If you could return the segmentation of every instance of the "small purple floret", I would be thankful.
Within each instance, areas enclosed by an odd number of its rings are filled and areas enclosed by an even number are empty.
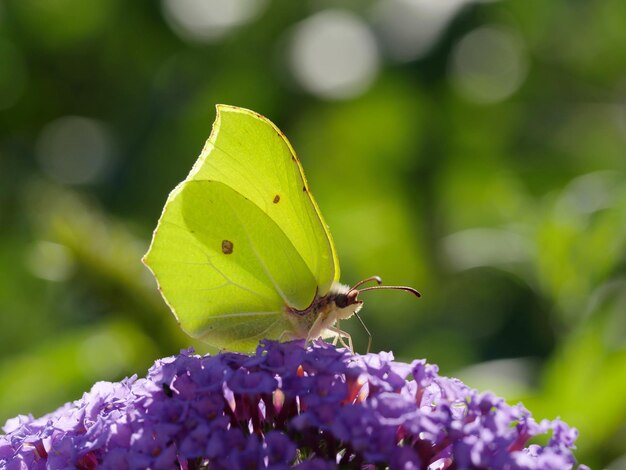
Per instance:
[[[187,350],[177,356],[158,360],[144,379],[132,377],[117,383],[99,382],[80,399],[38,419],[22,415],[7,421],[0,436],[0,469],[157,469],[250,468],[289,469],[378,468],[428,470],[485,469],[538,470],[575,468],[573,453],[577,431],[560,420],[536,422],[522,405],[511,406],[493,394],[476,392],[458,380],[439,376],[437,368],[420,359],[408,364],[395,362],[391,353],[360,355],[318,341],[306,349],[302,341],[287,343],[262,341],[254,355],[231,353],[200,357]],[[531,437],[544,434],[551,436],[545,446],[529,443]]]

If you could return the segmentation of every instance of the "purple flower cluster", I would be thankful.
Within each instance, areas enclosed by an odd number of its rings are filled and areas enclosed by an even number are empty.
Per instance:
[[[522,405],[508,406],[502,399],[488,393],[481,394],[457,380],[438,376],[436,367],[418,359],[409,364],[394,361],[390,353],[358,355],[319,341],[306,349],[302,342],[280,343],[263,340],[254,355],[229,353],[200,357],[189,351],[156,362],[145,379],[130,378],[117,383],[99,382],[79,400],[41,418],[22,416],[7,421],[0,439],[0,468],[15,469],[223,469],[263,468],[282,469],[380,468],[437,470],[450,469],[571,469],[575,464],[572,452],[578,432],[559,420],[536,422]],[[547,445],[528,444],[531,437],[551,432]]]

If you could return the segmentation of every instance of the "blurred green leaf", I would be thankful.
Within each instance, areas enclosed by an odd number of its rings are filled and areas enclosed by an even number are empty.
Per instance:
[[[70,255],[81,277],[73,277],[74,282],[85,282],[87,288],[109,300],[95,310],[97,315],[111,316],[115,310],[123,310],[127,315],[131,315],[138,324],[158,342],[161,352],[169,355],[192,343],[201,351],[208,350],[205,345],[192,340],[182,333],[169,309],[158,293],[154,280],[147,269],[140,261],[148,246],[148,242],[139,240],[125,225],[107,218],[93,203],[88,203],[76,194],[52,185],[33,183],[29,193],[29,206],[36,209],[31,212],[36,234],[45,239],[53,240]]]
[[[125,321],[115,321],[71,331],[63,335],[57,334],[46,341],[33,345],[30,351],[20,355],[3,357],[0,363],[0,401],[3,405],[0,411],[0,423],[17,414],[30,414],[39,415],[51,411],[65,402],[80,398],[84,391],[88,391],[93,383],[100,380],[117,380],[135,373],[143,374],[148,368],[157,349],[152,339],[148,337],[131,322]],[[55,371],[51,375],[48,371]]]
[[[105,28],[116,7],[116,0],[97,0],[86,3],[79,0],[11,0],[6,2],[8,10],[15,14],[17,20],[30,36],[38,42],[40,47],[75,47],[77,43],[90,39]]]
[[[581,436],[578,446],[581,457],[594,466],[600,466],[600,462],[593,462],[595,450],[602,449],[606,456],[614,458],[620,455],[626,444],[626,439],[620,432],[626,419],[626,329],[624,325],[624,307],[626,303],[626,281],[622,280],[603,287],[592,299],[587,321],[565,338],[557,352],[545,366],[541,386],[535,395],[523,401],[536,414],[548,417],[557,414],[563,419],[580,430]]]
[[[539,222],[536,233],[536,264],[540,283],[550,297],[556,300],[564,317],[581,314],[592,291],[608,278],[620,263],[620,256],[626,248],[626,193],[623,178],[614,173],[585,175],[572,182],[553,204],[548,204],[543,219]]]

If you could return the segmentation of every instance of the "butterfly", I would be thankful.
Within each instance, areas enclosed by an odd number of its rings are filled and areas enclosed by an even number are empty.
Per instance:
[[[339,328],[338,321],[357,315],[361,307],[360,292],[381,288],[405,290],[419,297],[420,293],[411,287],[379,285],[383,282],[376,275],[351,287],[339,283],[340,269],[336,251],[330,232],[310,191],[301,164],[285,135],[268,119],[251,110],[227,105],[217,105],[217,115],[209,139],[186,179],[170,193],[155,231],[150,247],[143,260],[155,277],[162,295],[185,332],[218,348],[236,351],[251,351],[262,338],[285,340],[333,337],[352,349],[351,336]],[[379,284],[363,288],[364,284],[372,282]]]

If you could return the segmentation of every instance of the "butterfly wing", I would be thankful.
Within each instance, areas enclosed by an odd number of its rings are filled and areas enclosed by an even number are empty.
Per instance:
[[[262,116],[250,110],[218,104],[216,120],[211,134],[201,155],[188,176],[188,180],[208,180],[219,181],[230,187],[253,203],[278,225],[303,259],[316,280],[319,294],[324,295],[328,292],[333,282],[339,280],[339,266],[334,245],[330,233],[310,192],[300,163],[288,140],[274,124]]]
[[[145,260],[157,279],[161,292],[183,328],[187,333],[216,346],[236,350],[252,350],[261,338],[277,338],[292,328],[284,313],[285,304],[302,310],[311,304],[316,291],[317,282],[306,263],[280,226],[255,204],[230,186],[218,181],[192,180],[183,182],[171,194],[166,205]]]

